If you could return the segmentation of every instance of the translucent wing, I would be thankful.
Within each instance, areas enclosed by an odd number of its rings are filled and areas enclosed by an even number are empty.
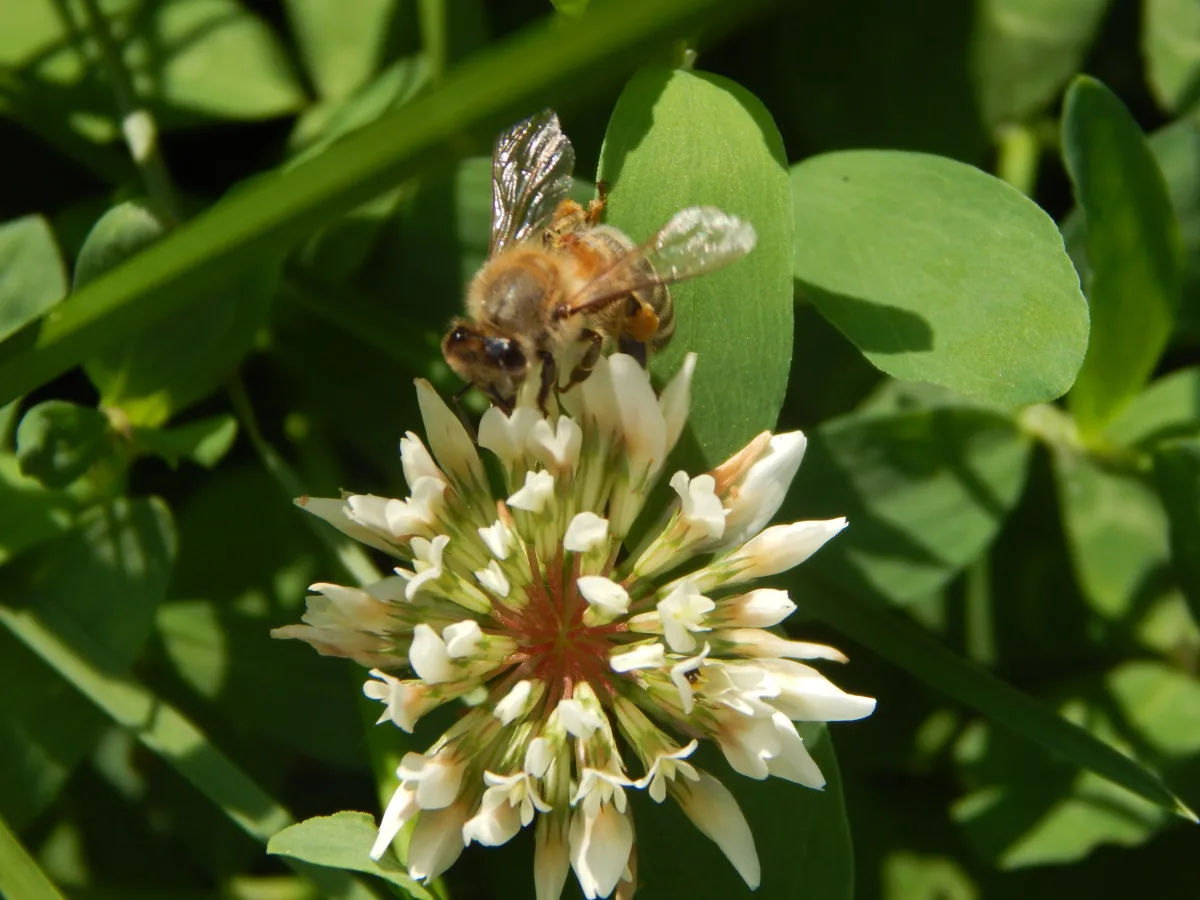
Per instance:
[[[648,242],[621,257],[595,277],[566,304],[565,316],[596,312],[634,291],[647,287],[676,282],[717,270],[749,253],[756,244],[756,232],[748,222],[714,207],[689,207],[679,212]]]
[[[573,147],[561,130],[557,116],[552,110],[547,109],[515,125],[497,138],[493,152],[492,171],[492,223],[489,255],[493,256],[507,246],[520,242],[547,226],[558,203],[566,196],[572,185],[571,177],[575,161]]]

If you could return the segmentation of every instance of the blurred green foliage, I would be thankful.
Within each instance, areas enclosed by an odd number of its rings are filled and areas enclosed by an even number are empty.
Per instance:
[[[691,422],[680,460],[716,462],[762,428],[805,428],[809,452],[783,512],[793,519],[848,515],[852,527],[790,579],[806,639],[828,637],[855,657],[838,682],[881,701],[868,721],[805,733],[831,782],[825,793],[730,780],[755,830],[765,877],[758,896],[911,900],[1128,895],[1187,897],[1194,833],[1181,814],[1200,800],[1200,10],[1194,0],[863,0],[738,4],[693,0],[23,0],[0,5],[0,740],[0,896],[30,898],[425,896],[393,862],[365,859],[374,828],[361,810],[376,812],[404,740],[356,700],[361,672],[267,634],[299,617],[308,583],[371,571],[372,561],[301,518],[290,498],[345,488],[402,497],[396,440],[419,422],[410,379],[457,391],[437,344],[488,244],[488,150],[499,128],[551,104],[577,148],[578,198],[610,183],[609,220],[642,240],[679,208],[704,202],[744,215],[759,229],[760,246],[744,263],[676,290],[680,330],[652,370],[662,378],[687,350],[699,351]],[[745,886],[672,809],[638,808],[641,897],[744,896]],[[531,894],[530,839],[498,851],[472,849],[436,890],[459,898]]]

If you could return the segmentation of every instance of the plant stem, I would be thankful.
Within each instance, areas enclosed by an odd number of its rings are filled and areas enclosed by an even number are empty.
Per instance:
[[[149,197],[159,213],[165,217],[169,225],[177,224],[181,219],[177,195],[161,152],[156,122],[150,112],[139,101],[130,75],[109,25],[96,0],[82,0],[90,29],[100,49],[102,64],[111,83],[121,121],[121,129],[131,156],[143,179]]]
[[[999,157],[997,165],[997,175],[1027,196],[1032,196],[1035,191],[1041,148],[1037,135],[1029,126],[1022,124],[1010,124],[1001,128],[997,137],[999,145]]]
[[[292,469],[265,438],[260,430],[247,393],[240,378],[235,377],[228,386],[227,390],[236,415],[269,474],[273,477],[286,497],[295,498],[306,494],[303,483]],[[335,536],[326,525],[319,524],[314,517],[306,515],[305,519],[323,545],[359,586],[378,581],[381,577],[377,569],[359,545],[347,539]]]

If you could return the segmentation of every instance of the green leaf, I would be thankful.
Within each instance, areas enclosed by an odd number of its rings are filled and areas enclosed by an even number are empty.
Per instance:
[[[273,294],[277,275],[275,266],[268,264],[226,288],[122,344],[89,359],[84,368],[101,393],[101,405],[121,409],[133,425],[157,426],[188,405],[208,395],[226,379],[252,345]],[[162,223],[145,205],[129,201],[111,209],[96,224],[81,249],[76,274],[76,289],[88,284],[109,269],[153,244],[166,231]]]
[[[1200,7],[1190,0],[1143,0],[1142,53],[1146,63],[1147,79],[1160,105],[1169,112],[1182,113],[1192,108],[1200,98]]]
[[[0,895],[20,900],[63,900],[63,896],[49,877],[45,874],[6,823],[0,817]]]
[[[41,216],[32,215],[0,224],[0,340],[4,340],[30,322],[44,314],[66,296],[67,288],[64,267],[49,223]]]
[[[50,400],[30,408],[23,417],[16,433],[16,453],[22,474],[36,479],[49,488],[64,488],[82,476],[112,448],[107,417],[98,410],[65,401]]]
[[[1078,72],[1110,0],[1058,0],[1048,3],[1043,0],[983,0],[979,7],[974,56],[975,82],[984,121],[991,127],[1024,120],[1044,109],[1073,75]]]
[[[694,205],[712,205],[747,219],[758,232],[758,244],[749,256],[720,271],[671,287],[677,328],[670,346],[653,362],[653,372],[662,379],[676,371],[685,352],[700,354],[693,384],[690,425],[705,460],[715,464],[764,429],[773,428],[783,399],[791,360],[792,325],[791,256],[792,213],[783,145],[767,110],[747,91],[726,79],[702,73],[652,68],[637,73],[623,90],[606,132],[597,179],[612,186],[605,218],[637,242],[649,240],[678,210]]]
[[[167,125],[194,120],[197,116],[242,119],[269,118],[295,112],[306,100],[281,44],[267,24],[235,0],[168,0],[148,6],[149,21],[134,31],[125,46],[124,56],[140,95],[151,98],[160,111],[158,119]],[[143,5],[127,0],[127,9]],[[164,60],[162,48],[170,48]]]
[[[165,597],[175,551],[175,533],[169,509],[158,498],[130,500],[122,498],[81,513],[76,530],[21,561],[21,571],[35,591],[28,594],[30,608],[37,610],[50,622],[71,619],[73,627],[87,633],[91,641],[103,647],[115,666],[131,666],[152,631],[156,607]]]
[[[1119,446],[1150,448],[1166,439],[1193,435],[1200,431],[1200,367],[1189,367],[1172,373],[1154,381],[1124,408],[1105,430],[1106,437]]]
[[[22,474],[16,456],[0,453],[0,565],[26,549],[64,533],[71,527],[77,506],[76,501],[64,492],[46,490],[42,484]]]
[[[382,58],[389,27],[399,5],[398,0],[361,0],[348,4],[339,0],[285,0],[285,7],[303,59],[311,78],[324,99],[338,99],[348,95],[372,77]]]
[[[1168,561],[1167,520],[1150,485],[1132,475],[1102,468],[1086,456],[1065,450],[1057,452],[1054,459],[1062,514],[1077,579],[1093,608],[1104,618],[1115,623],[1148,606],[1151,600],[1167,590],[1161,574]]]
[[[1154,455],[1154,471],[1159,495],[1168,518],[1172,568],[1188,602],[1195,622],[1200,623],[1200,440],[1194,439],[1175,441],[1158,448]]]
[[[1149,379],[1171,331],[1173,317],[1179,305],[1182,282],[1182,250],[1180,232],[1170,204],[1164,179],[1138,126],[1120,100],[1096,80],[1080,76],[1067,92],[1063,115],[1063,153],[1077,201],[1084,212],[1090,276],[1084,286],[1093,320],[1087,355],[1070,398],[1070,407],[1085,437],[1099,430]]]
[[[816,156],[794,167],[791,176],[796,218],[794,271],[798,289],[878,367],[896,378],[932,382],[990,402],[1012,406],[1044,401],[1060,396],[1070,387],[1083,358],[1087,336],[1087,309],[1055,224],[1040,208],[1009,185],[970,166],[939,157],[889,151],[850,151]]]
[[[899,604],[923,598],[944,585],[989,544],[1020,496],[1028,467],[1029,443],[1009,421],[991,411],[954,407],[859,413],[826,422],[810,435],[806,456],[779,517],[785,520],[848,517],[851,527],[806,565],[844,586],[880,594]]]
[[[955,751],[973,792],[956,804],[955,816],[963,825],[970,840],[1002,869],[1074,862],[1104,843],[1132,847],[1145,842],[1169,820],[1167,813],[1123,788],[1020,745],[1003,733],[993,733],[979,722],[962,736]],[[1097,737],[1129,753],[1131,746],[1160,766],[1168,767],[1200,752],[1197,714],[1200,682],[1159,663],[1131,661],[1100,677],[1091,677],[1057,692],[1055,700],[1062,714]]]
[[[320,157],[288,171],[258,178],[137,256],[83,289],[40,329],[35,345],[0,362],[0,405],[71,368],[101,348],[111,346],[223,286],[287,248],[322,225],[415,174],[464,154],[471,141],[490,141],[496,131],[548,101],[560,102],[579,95],[601,76],[611,76],[627,58],[714,18],[727,22],[748,10],[713,0],[613,0],[578,20],[543,23],[460,65],[442,79],[440,87],[339,142]]]
[[[351,870],[375,875],[402,889],[408,897],[432,900],[432,894],[412,879],[389,851],[378,862],[369,858],[369,851],[375,838],[376,826],[372,816],[362,812],[344,811],[331,816],[311,818],[284,829],[271,838],[267,846],[268,853],[289,857],[318,865]]]
[[[762,884],[758,893],[765,897],[791,897],[795,886],[803,883],[806,895],[824,900],[850,899],[854,894],[853,852],[837,760],[828,731],[824,725],[798,724],[797,729],[828,782],[821,792],[778,779],[754,781],[731,771],[711,746],[704,746],[693,761],[716,776],[733,792],[750,825],[761,864]],[[639,856],[638,877],[648,896],[687,898],[750,896],[743,881],[719,849],[698,833],[673,801],[660,804],[641,802],[634,808]]]
[[[165,430],[137,428],[132,429],[131,434],[135,447],[140,451],[152,453],[164,459],[173,467],[177,465],[180,459],[187,459],[207,469],[211,469],[222,459],[232,446],[237,434],[237,422],[231,415],[219,415]]]
[[[580,16],[585,12],[591,1],[592,0],[550,0],[557,10],[567,16]]]
[[[1183,297],[1176,323],[1176,332],[1188,335],[1193,341],[1200,332],[1200,125],[1193,121],[1177,121],[1158,130],[1149,136],[1148,142],[1165,179],[1169,195],[1180,229],[1184,254]]]
[[[935,689],[971,707],[991,721],[1074,765],[1091,771],[1162,808],[1195,821],[1195,815],[1149,770],[1059,715],[1038,700],[1014,688],[985,669],[958,656],[908,620],[885,609],[880,602],[837,587],[825,578],[813,577],[812,560],[790,576],[792,595],[802,597],[806,609],[842,634]]]
[[[172,706],[127,675],[116,672],[103,647],[92,641],[90,635],[65,618],[62,623],[66,641],[27,610],[18,611],[0,603],[0,622],[7,630],[0,639],[15,638],[62,678],[77,692],[41,698],[36,691],[0,692],[0,704],[18,693],[37,710],[37,725],[49,721],[71,731],[89,723],[75,708],[64,712],[62,700],[83,697],[116,723],[136,735],[139,742],[177,770],[244,832],[263,842],[292,822],[290,814],[217,748],[203,731]],[[326,896],[340,900],[370,900],[375,895],[346,875],[288,861],[288,865],[311,880]],[[0,765],[0,777],[8,777],[16,769]],[[9,802],[11,794],[0,791],[0,802]],[[93,707],[84,703],[82,713],[94,715]],[[10,658],[10,654],[0,653],[0,666]],[[31,685],[41,684],[45,679],[18,682]],[[46,716],[47,708],[55,709],[57,716]],[[0,740],[0,753],[10,745]],[[45,669],[28,677],[41,678]],[[0,728],[9,720],[0,715]]]

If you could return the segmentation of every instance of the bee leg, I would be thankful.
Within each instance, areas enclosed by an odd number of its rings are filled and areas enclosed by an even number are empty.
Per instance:
[[[622,335],[618,340],[618,347],[619,351],[633,357],[644,370],[647,364],[648,353],[647,344],[627,336]]]
[[[602,334],[590,329],[585,329],[580,336],[580,341],[589,340],[590,344],[572,371],[567,385],[559,389],[560,394],[585,380],[595,366],[600,356],[604,340]]]
[[[452,401],[459,419],[473,442],[476,441],[476,432],[474,427],[467,415],[462,403],[462,399],[473,386],[472,384],[468,384],[459,391],[452,395]]]
[[[557,371],[555,360],[552,354],[543,350],[537,353],[542,363],[541,378],[538,394],[538,406],[543,415],[548,415],[547,404],[551,391],[556,387]]]
[[[586,210],[585,217],[586,224],[591,225],[595,225],[599,223],[603,215],[604,210],[607,204],[608,188],[607,182],[600,181],[596,183],[597,196],[594,200],[590,201]]]

